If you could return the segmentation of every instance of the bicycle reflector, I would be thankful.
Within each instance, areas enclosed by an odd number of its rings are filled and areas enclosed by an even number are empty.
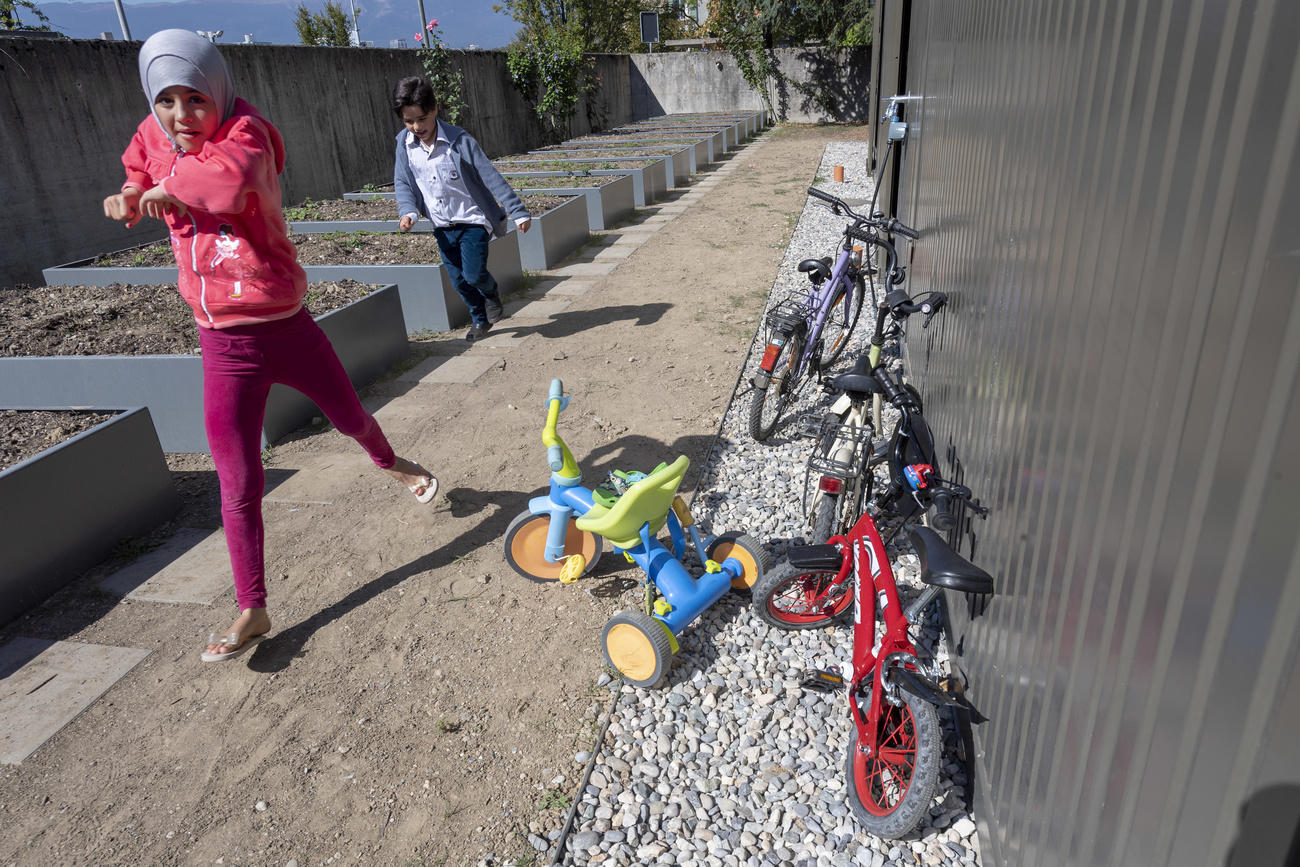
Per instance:
[[[825,493],[838,495],[842,492],[843,486],[843,480],[833,476],[824,476],[820,478],[818,486],[821,491]]]
[[[925,489],[928,485],[930,479],[934,471],[932,465],[926,464],[913,464],[904,467],[904,475],[913,491]]]
[[[771,373],[778,355],[783,345],[783,342],[774,342],[768,344],[765,349],[764,354],[760,363],[760,367],[763,371]]]

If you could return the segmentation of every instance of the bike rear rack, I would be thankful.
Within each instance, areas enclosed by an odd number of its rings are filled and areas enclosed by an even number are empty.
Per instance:
[[[873,434],[870,426],[857,426],[841,424],[832,416],[823,416],[815,421],[809,418],[814,413],[805,413],[799,420],[800,432],[818,439],[808,462],[807,472],[846,478],[857,477],[869,471]],[[837,443],[852,450],[848,460],[837,460],[830,452],[841,450],[835,447]]]
[[[766,313],[764,323],[766,331],[768,337],[776,333],[792,334],[797,328],[806,323],[805,304],[801,297],[790,297],[776,303]]]

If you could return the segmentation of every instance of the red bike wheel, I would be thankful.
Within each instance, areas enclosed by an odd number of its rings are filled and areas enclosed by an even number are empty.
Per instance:
[[[830,625],[849,616],[853,606],[853,580],[846,580],[838,585],[833,584],[838,571],[800,570],[784,560],[767,574],[753,587],[752,604],[759,617],[773,626],[786,630],[814,629]]]
[[[869,832],[883,838],[896,839],[910,833],[928,813],[937,784],[941,752],[941,741],[936,711],[933,704],[900,689],[903,704],[897,707],[883,700],[877,726],[877,750],[874,756],[868,755],[860,748],[856,734],[849,746],[846,767],[850,807],[857,821]],[[860,695],[857,699],[866,716],[869,709],[869,697]]]

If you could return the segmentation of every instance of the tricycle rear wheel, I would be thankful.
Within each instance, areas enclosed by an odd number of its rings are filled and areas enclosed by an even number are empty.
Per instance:
[[[550,515],[525,511],[512,520],[505,533],[504,544],[506,560],[513,569],[524,577],[537,582],[558,581],[565,562],[563,558],[553,563],[545,560],[545,546],[550,523]],[[591,573],[601,555],[603,546],[601,536],[577,529],[575,519],[569,518],[564,555],[580,554],[587,560],[581,575]]]
[[[732,579],[732,590],[748,592],[763,579],[764,575],[772,566],[771,558],[764,547],[755,539],[748,535],[733,531],[721,534],[708,545],[705,557],[721,564],[729,557],[734,558],[743,565],[742,575]]]

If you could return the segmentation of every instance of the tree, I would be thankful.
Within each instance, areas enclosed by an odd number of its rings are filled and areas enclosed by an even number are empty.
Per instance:
[[[0,30],[22,30],[51,31],[48,18],[36,5],[32,0],[0,0]],[[23,21],[23,9],[27,12],[27,21]],[[35,18],[35,23],[29,20]]]
[[[333,0],[327,0],[322,11],[314,14],[302,2],[297,6],[295,18],[295,27],[303,45],[348,47],[351,43],[351,35],[355,22],[350,21],[348,15],[339,4]]]

